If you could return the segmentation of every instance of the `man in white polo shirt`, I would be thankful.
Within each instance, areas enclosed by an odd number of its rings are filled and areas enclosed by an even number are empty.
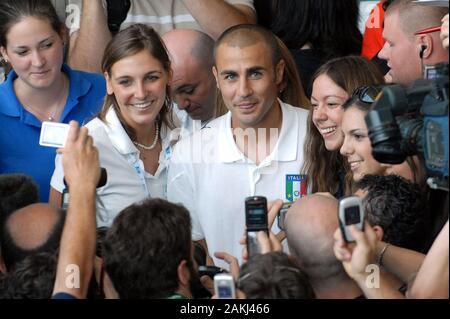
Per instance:
[[[168,200],[181,203],[189,210],[191,215],[193,240],[206,244],[210,256],[219,251],[225,251],[241,259],[241,249],[239,242],[245,228],[245,216],[244,201],[247,196],[257,195],[266,196],[269,201],[281,198],[285,200],[294,200],[300,196],[299,170],[303,160],[303,151],[308,111],[288,105],[277,99],[278,86],[283,79],[285,64],[281,57],[277,43],[272,34],[259,26],[251,25],[241,25],[230,28],[219,38],[215,48],[215,64],[213,70],[217,83],[229,112],[209,123],[204,129],[181,141],[176,146],[169,166],[168,181]],[[223,267],[227,264],[214,257],[215,264]]]

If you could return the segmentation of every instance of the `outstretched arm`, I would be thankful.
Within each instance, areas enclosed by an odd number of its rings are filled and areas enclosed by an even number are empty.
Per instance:
[[[256,23],[256,14],[254,10],[245,5],[233,5],[228,3],[224,0],[182,0],[195,19],[206,33],[210,35],[213,39],[217,40],[220,35],[227,29],[232,26],[239,24],[252,23]]]
[[[80,21],[80,29],[72,34],[70,38],[69,56],[68,57],[69,64],[72,68],[90,72],[101,73],[101,62],[104,50],[111,38],[111,34],[108,28],[107,17],[102,4],[102,0],[83,0]]]
[[[56,278],[53,293],[67,293],[77,298],[86,298],[89,282],[92,276],[95,255],[96,233],[95,194],[100,172],[98,153],[97,149],[93,146],[92,138],[88,134],[87,128],[79,128],[76,122],[72,121],[69,135],[65,149],[59,150],[63,155],[63,163],[66,181],[69,186],[70,202],[61,239]],[[69,275],[73,276],[74,281],[70,280]]]
[[[449,299],[449,222],[447,222],[439,234],[425,258],[425,259],[410,289],[407,294],[408,298],[432,298]]]

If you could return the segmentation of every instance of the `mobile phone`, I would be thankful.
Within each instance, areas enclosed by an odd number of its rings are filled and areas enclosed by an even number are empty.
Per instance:
[[[245,203],[247,242],[247,250],[249,257],[253,256],[261,252],[260,246],[258,242],[257,235],[258,231],[265,231],[268,235],[268,222],[267,203],[267,199],[262,196],[253,196],[245,198]]]
[[[285,220],[286,214],[290,207],[292,206],[293,202],[284,202],[280,210],[277,215],[277,219],[278,227],[282,230],[284,231],[285,229]]]
[[[233,279],[232,275],[223,273],[222,274],[218,274],[214,276],[214,283],[215,295],[216,295],[218,299],[234,299],[236,298],[235,287],[234,279]]]
[[[348,230],[347,226],[351,225],[355,225],[359,230],[364,231],[364,221],[365,215],[364,210],[362,206],[362,202],[360,197],[355,196],[343,197],[345,198],[340,199],[338,209],[338,214],[339,224],[343,237],[346,242],[354,242],[355,240]]]
[[[49,147],[62,148],[64,147],[70,130],[69,124],[44,121],[42,124],[39,142],[40,145]]]
[[[224,269],[216,266],[203,266],[203,265],[198,267],[198,273],[200,277],[206,275],[213,279],[215,275],[223,273],[227,273],[228,272]]]

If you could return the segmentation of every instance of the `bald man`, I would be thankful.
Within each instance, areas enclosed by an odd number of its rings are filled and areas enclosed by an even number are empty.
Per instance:
[[[408,86],[416,80],[423,78],[422,71],[422,65],[432,65],[441,62],[448,61],[448,51],[444,48],[440,39],[440,35],[439,31],[419,35],[415,35],[416,32],[430,27],[441,26],[441,20],[448,12],[448,8],[429,6],[423,6],[414,2],[413,0],[395,0],[387,9],[385,15],[383,37],[386,41],[384,46],[377,56],[381,59],[386,60],[390,69],[386,77],[387,80],[401,85]]]
[[[5,221],[1,234],[1,245],[2,257],[7,270],[11,269],[21,260],[31,253],[40,252],[48,252],[55,251],[59,245],[59,243],[65,218],[65,213],[47,204],[40,203],[26,206],[10,214]]]
[[[193,121],[201,121],[202,126],[216,117],[216,87],[212,69],[214,63],[213,58],[214,40],[206,34],[199,31],[187,29],[175,29],[163,35],[163,40],[169,52],[172,64],[173,75],[171,85],[171,94],[180,111],[175,110],[182,123],[182,126],[192,132],[194,129]]]
[[[333,251],[333,246],[334,242],[333,235],[338,227],[337,211],[338,207],[338,202],[334,197],[316,194],[301,198],[295,202],[286,215],[286,234],[290,253],[299,261],[301,267],[309,277],[311,284],[318,299],[340,298],[351,299],[361,296],[362,292],[355,282],[346,274],[342,265],[336,258]]]

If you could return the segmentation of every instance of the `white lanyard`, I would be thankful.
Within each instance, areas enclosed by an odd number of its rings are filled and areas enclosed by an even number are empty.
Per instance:
[[[138,159],[134,161],[133,166],[136,172],[147,195],[147,197],[150,197],[150,193],[146,182],[145,175],[145,171],[140,167],[139,163],[139,159]]]

